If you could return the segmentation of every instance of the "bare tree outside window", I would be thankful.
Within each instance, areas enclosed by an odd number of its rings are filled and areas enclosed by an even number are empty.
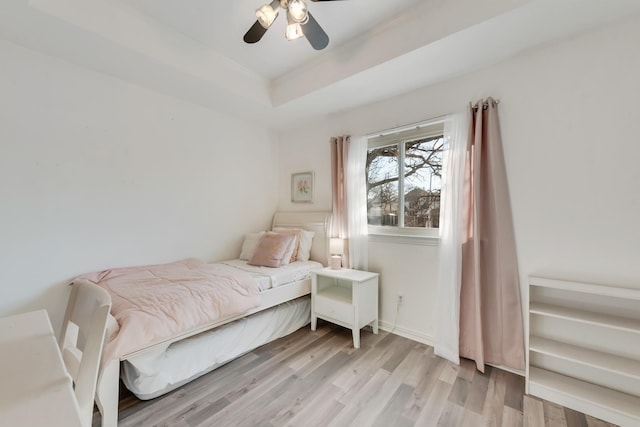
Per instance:
[[[442,157],[444,145],[443,135],[436,135],[369,149],[366,162],[368,223],[372,225],[435,228],[439,228],[439,218],[442,164]],[[402,212],[402,218],[398,217]]]

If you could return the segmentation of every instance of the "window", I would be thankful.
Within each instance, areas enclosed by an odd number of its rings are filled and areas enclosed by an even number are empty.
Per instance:
[[[437,236],[440,216],[441,177],[443,161],[444,141],[444,122],[430,122],[383,135],[369,137],[366,166],[367,184],[367,211],[370,234],[403,234]]]

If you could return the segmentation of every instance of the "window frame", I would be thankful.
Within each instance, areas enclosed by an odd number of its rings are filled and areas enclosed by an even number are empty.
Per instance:
[[[404,212],[405,196],[404,192],[405,182],[404,172],[406,143],[414,141],[418,139],[439,136],[444,137],[444,118],[438,118],[394,129],[382,133],[367,135],[367,150],[380,147],[396,145],[398,148],[399,157],[398,162],[398,200],[398,212]],[[439,228],[407,227],[404,226],[404,214],[398,216],[398,226],[368,225],[368,233],[371,235],[400,237],[399,241],[409,241],[413,238],[439,239]],[[443,149],[443,155],[447,148],[446,145]]]

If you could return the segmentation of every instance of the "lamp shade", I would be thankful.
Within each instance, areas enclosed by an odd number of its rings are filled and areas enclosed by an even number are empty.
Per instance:
[[[331,238],[330,241],[330,254],[333,255],[340,255],[344,254],[344,240],[340,238]]]

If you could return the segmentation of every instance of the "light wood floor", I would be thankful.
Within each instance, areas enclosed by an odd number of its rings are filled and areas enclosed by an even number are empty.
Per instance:
[[[119,426],[258,426],[265,427],[288,426],[465,426],[553,426],[608,427],[612,425],[566,408],[524,395],[524,380],[519,376],[489,367],[484,375],[477,371],[471,361],[464,360],[459,367],[433,355],[433,348],[383,331],[376,336],[368,329],[363,330],[360,350],[353,349],[350,330],[319,321],[318,330],[313,333],[306,327],[286,337],[264,346],[170,393],[150,401],[139,401],[122,386],[120,401]],[[100,417],[96,412],[93,426],[99,426]]]

